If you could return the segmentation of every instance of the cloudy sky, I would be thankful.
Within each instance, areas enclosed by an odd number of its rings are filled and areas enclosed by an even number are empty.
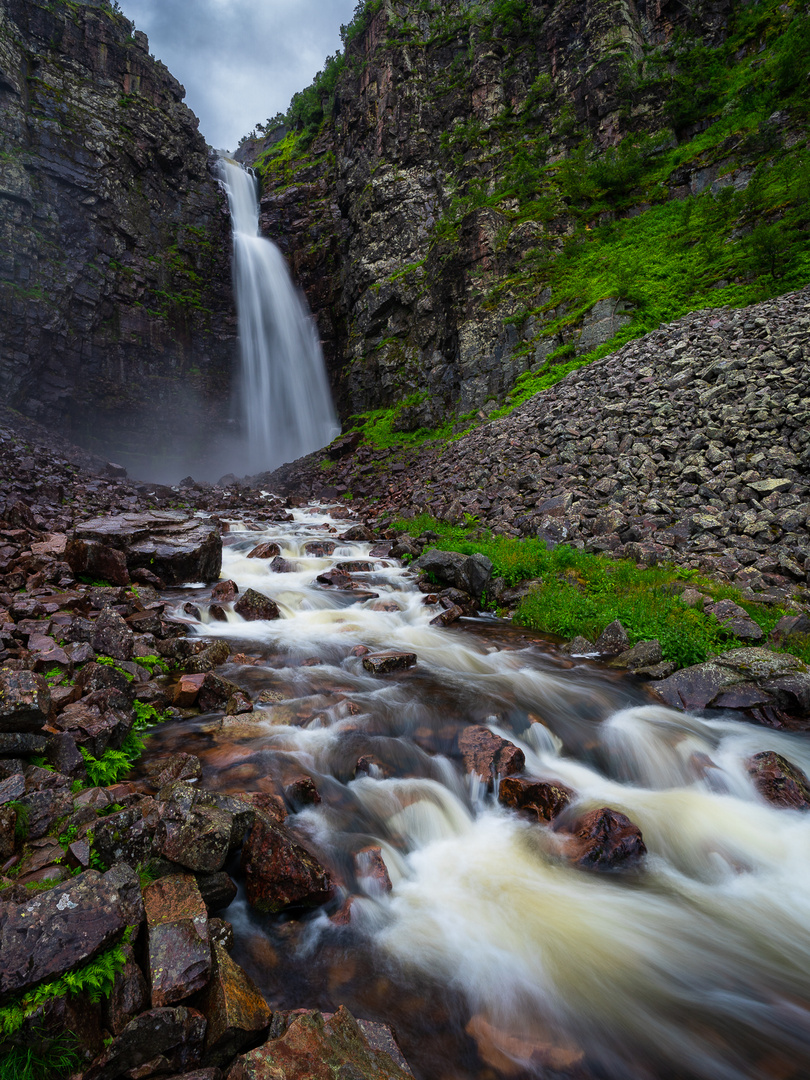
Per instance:
[[[124,14],[149,36],[150,51],[163,62],[186,88],[186,102],[199,118],[202,135],[216,148],[234,150],[240,137],[279,111],[285,111],[293,94],[308,85],[327,57],[341,47],[339,27],[351,20],[357,0],[159,0],[120,0]]]

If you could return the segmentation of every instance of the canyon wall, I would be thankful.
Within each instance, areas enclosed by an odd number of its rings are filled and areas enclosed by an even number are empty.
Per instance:
[[[183,442],[192,459],[211,438],[211,426],[228,424],[236,331],[230,279],[230,221],[197,120],[183,102],[184,88],[149,52],[147,37],[104,0],[0,0],[0,381],[4,403],[90,447],[135,463],[169,453]]]

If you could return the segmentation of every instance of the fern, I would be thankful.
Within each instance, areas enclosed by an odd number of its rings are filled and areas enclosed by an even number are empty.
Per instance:
[[[118,661],[113,658],[102,655],[96,656],[96,663],[113,669],[122,675],[129,682],[134,681],[134,675],[121,667]]]
[[[128,773],[134,763],[141,755],[145,747],[145,741],[133,730],[126,737],[120,749],[106,751],[101,759],[97,759],[84,747],[80,747],[91,786],[104,787],[117,783]]]
[[[15,813],[15,819],[14,834],[15,844],[22,844],[28,836],[30,816],[28,807],[24,804],[16,800],[12,800],[8,805]]]

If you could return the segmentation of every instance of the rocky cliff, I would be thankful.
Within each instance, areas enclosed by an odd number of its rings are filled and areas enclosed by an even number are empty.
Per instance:
[[[169,455],[183,441],[198,456],[215,420],[227,420],[236,326],[230,284],[230,232],[226,204],[212,173],[207,147],[176,79],[149,54],[147,38],[105,0],[0,0],[0,384],[5,403],[94,449],[145,464],[145,455]]]
[[[388,409],[388,430],[415,430],[525,397],[552,368],[609,348],[711,302],[740,304],[775,295],[808,280],[807,215],[800,204],[808,173],[804,97],[808,21],[801,4],[731,0],[489,0],[485,3],[369,0],[344,34],[346,47],[287,114],[288,128],[242,147],[264,177],[263,227],[282,244],[318,318],[343,416]]]

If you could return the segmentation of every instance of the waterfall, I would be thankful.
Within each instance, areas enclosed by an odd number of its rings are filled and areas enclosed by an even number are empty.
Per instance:
[[[244,465],[247,472],[266,471],[327,445],[340,431],[332,401],[316,327],[305,301],[293,284],[285,260],[277,246],[259,234],[258,184],[253,174],[233,161],[221,159],[220,172],[231,210],[234,251],[234,276],[242,371],[242,411],[249,441]]]

